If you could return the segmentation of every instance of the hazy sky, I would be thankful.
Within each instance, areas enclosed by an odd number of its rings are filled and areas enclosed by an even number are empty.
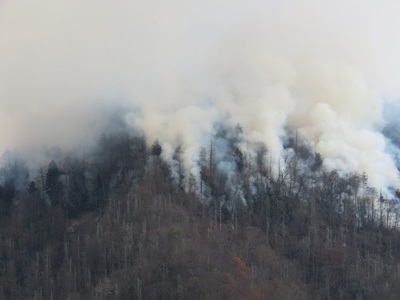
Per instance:
[[[297,0],[230,1],[152,0],[120,1],[0,0],[0,149],[19,147],[27,149],[43,145],[70,146],[86,136],[101,132],[108,123],[107,116],[120,105],[132,108],[126,115],[127,122],[145,132],[151,141],[158,137],[167,148],[183,142],[188,153],[186,158],[188,167],[197,160],[198,147],[213,135],[212,124],[228,111],[232,116],[232,123],[241,123],[248,141],[263,142],[276,153],[282,151],[281,139],[286,125],[297,127],[310,141],[315,150],[324,155],[326,168],[340,168],[346,171],[365,171],[376,186],[398,183],[398,174],[390,158],[385,152],[385,141],[378,131],[384,123],[382,114],[383,100],[396,101],[400,95],[400,41],[398,37],[400,1],[342,0],[337,1]]]

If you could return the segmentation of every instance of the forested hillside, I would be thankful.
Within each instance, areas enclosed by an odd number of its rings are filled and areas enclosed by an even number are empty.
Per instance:
[[[223,0],[113,1],[49,0],[27,1],[0,0],[0,299],[68,300],[166,300],[355,299],[400,299],[400,17],[400,1],[352,0],[323,1],[309,0]]]
[[[60,153],[33,174],[21,159],[11,159],[3,166],[0,190],[0,299],[329,299],[396,299],[400,292],[400,235],[397,197],[383,194],[369,186],[367,176],[324,171],[321,156],[312,152],[295,134],[286,143],[285,167],[276,166],[277,162],[268,162],[268,149],[260,144],[254,158],[239,148],[235,134],[241,130],[236,128],[229,131],[221,129],[211,144],[204,147],[199,162],[199,174],[186,174],[180,163],[185,150],[179,147],[174,152],[173,164],[164,160],[162,146],[156,140],[151,147],[147,147],[145,138],[125,132],[103,135],[95,148],[82,154]],[[222,136],[224,140],[224,156],[219,155]],[[229,168],[221,168],[221,162],[229,163]],[[278,174],[272,174],[272,168],[278,168]]]

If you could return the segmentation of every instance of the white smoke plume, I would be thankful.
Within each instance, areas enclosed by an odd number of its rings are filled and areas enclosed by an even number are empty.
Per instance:
[[[56,145],[67,147],[102,131],[107,125],[109,112],[121,106],[126,107],[126,122],[144,132],[150,142],[158,138],[165,149],[165,157],[171,157],[176,146],[182,144],[184,163],[189,172],[197,172],[200,148],[209,146],[216,132],[215,123],[230,115],[228,122],[233,126],[241,124],[244,139],[249,143],[264,142],[270,151],[279,157],[283,151],[282,141],[287,127],[299,130],[309,141],[313,149],[323,156],[325,168],[344,172],[365,172],[373,186],[383,189],[389,186],[399,187],[398,171],[386,149],[386,142],[379,130],[386,124],[382,113],[384,101],[397,101],[400,94],[400,40],[396,31],[400,28],[400,1],[353,0],[326,2],[314,0],[193,1],[185,0],[156,1],[56,0],[21,1],[1,0],[0,5],[0,149],[32,149],[36,147]]]

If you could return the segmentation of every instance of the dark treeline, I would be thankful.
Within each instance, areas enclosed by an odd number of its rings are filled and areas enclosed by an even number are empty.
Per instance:
[[[149,148],[144,138],[123,133],[102,136],[95,148],[84,155],[65,155],[50,161],[35,174],[30,174],[22,160],[14,159],[4,165],[1,171],[0,200],[0,299],[271,299],[396,299],[400,292],[400,239],[397,197],[384,195],[370,186],[366,176],[323,171],[321,157],[313,152],[295,136],[287,141],[283,168],[268,160],[268,150],[262,145],[255,145],[251,155],[242,151],[240,145],[241,127],[230,130],[221,125],[214,139],[200,154],[199,174],[186,174],[183,165],[183,149],[179,146],[175,151],[172,163],[163,160],[162,147],[157,141]]]

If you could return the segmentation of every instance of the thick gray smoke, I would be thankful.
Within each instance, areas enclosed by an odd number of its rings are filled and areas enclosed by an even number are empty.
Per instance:
[[[399,187],[398,171],[386,148],[386,141],[380,130],[385,124],[382,112],[384,101],[396,101],[400,94],[400,41],[398,37],[400,1],[345,0],[326,2],[314,0],[200,1],[181,0],[159,1],[52,0],[20,1],[2,0],[0,4],[0,149],[29,149],[53,145],[72,146],[105,129],[109,111],[119,107],[127,107],[125,122],[144,132],[150,142],[158,138],[163,146],[165,158],[172,159],[175,146],[182,144],[184,164],[188,172],[197,173],[200,148],[209,145],[215,136],[216,124],[230,114],[229,122],[233,127],[240,123],[243,130],[242,136],[247,146],[263,142],[278,160],[283,154],[282,141],[287,127],[297,129],[323,158],[325,167],[343,172],[365,172],[373,186],[383,189],[389,186]]]

